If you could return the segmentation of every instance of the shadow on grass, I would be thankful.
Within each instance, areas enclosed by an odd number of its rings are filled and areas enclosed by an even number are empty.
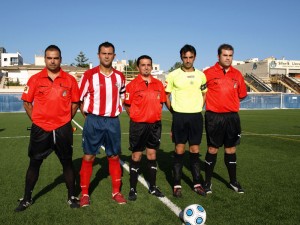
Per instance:
[[[162,149],[159,149],[157,153],[157,159],[160,170],[165,173],[165,177],[171,188],[172,190],[173,188],[173,165],[174,155],[173,157],[174,152],[166,152]],[[190,165],[189,152],[190,151],[186,150],[184,155],[183,166],[188,170],[190,174],[187,174],[183,173],[182,176],[182,181],[189,185],[193,190],[193,180],[189,177],[193,177],[191,175]],[[205,172],[205,162],[200,159],[201,181],[202,182],[204,182]],[[213,177],[223,183],[227,186],[229,186],[229,183],[222,177],[216,173],[213,173]],[[200,153],[199,158],[201,155]]]
[[[34,196],[33,199],[34,202],[39,198],[52,190],[57,186],[62,183],[64,183],[64,179],[63,175],[58,176],[51,184],[50,184],[45,187]]]
[[[90,183],[89,192],[90,197],[94,191],[100,183],[101,180],[108,177],[109,176],[108,167],[108,161],[106,157],[101,157],[103,158],[96,157],[93,164],[93,170],[95,170],[95,167],[100,167],[94,176],[92,175]],[[79,173],[81,168],[82,160],[82,158],[78,158],[78,159],[73,160],[73,162],[75,170],[76,178],[75,176],[76,182],[76,188],[75,192],[77,196],[81,193],[80,182],[80,177]]]
[[[100,167],[96,173],[93,179],[93,175],[90,184],[89,193],[91,196],[93,192],[99,184],[101,180],[109,176],[108,171],[108,162],[106,157],[102,158],[97,158],[97,156],[94,162],[93,167],[100,165]],[[61,175],[54,179],[54,181],[46,186],[41,190],[33,197],[33,201],[35,201],[42,196],[46,194],[52,190],[57,186],[66,182],[62,173]],[[75,196],[77,196],[81,193],[79,172],[81,167],[82,158],[78,158],[74,160],[73,161],[75,176]]]
[[[165,152],[163,149],[159,149],[157,153],[158,157],[157,156],[158,160],[159,167],[165,174],[166,179],[170,186],[172,190],[173,188],[174,183],[173,176],[173,167],[174,155],[173,157],[174,152],[173,151],[169,152]],[[185,174],[183,171],[182,177],[182,181],[189,185],[192,189],[193,187],[193,181],[190,177],[191,171],[190,168],[189,152],[187,149],[184,154],[183,165],[189,172],[190,174]],[[202,183],[203,178],[202,176],[204,168],[204,162],[200,160],[201,178],[200,177]]]
[[[1,132],[5,130],[5,128],[1,128],[0,131]]]

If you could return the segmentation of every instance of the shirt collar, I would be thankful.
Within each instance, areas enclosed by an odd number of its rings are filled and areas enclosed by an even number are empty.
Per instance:
[[[193,71],[186,71],[182,68],[184,67],[182,66],[179,68],[184,72],[194,72],[195,71],[195,67],[193,67]]]
[[[141,74],[139,74],[138,73],[137,78],[140,83],[145,82],[145,80],[143,79]],[[149,83],[153,82],[152,75],[148,75],[150,76],[150,82]]]
[[[223,69],[218,62],[215,64],[215,69],[218,71],[222,71],[223,74]],[[231,71],[232,66],[230,66],[227,72],[227,74],[230,70]]]
[[[46,66],[41,72],[41,76],[44,77],[48,77],[48,72]],[[58,76],[57,77],[65,78],[65,76],[66,76],[64,72],[60,67],[60,72]]]

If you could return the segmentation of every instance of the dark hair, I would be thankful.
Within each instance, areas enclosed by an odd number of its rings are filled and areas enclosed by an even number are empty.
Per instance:
[[[224,50],[232,50],[234,53],[234,48],[229,44],[223,44],[219,46],[218,51],[218,55],[221,55],[223,49]]]
[[[196,57],[196,49],[191,45],[187,44],[183,46],[180,51],[180,57],[184,54],[188,52],[190,52],[194,54]]]
[[[100,44],[98,48],[98,55],[100,53],[101,47],[106,47],[104,48],[112,47],[113,49],[113,53],[115,53],[115,48],[113,44],[109,42],[105,42],[101,44]]]
[[[152,58],[150,56],[146,55],[144,55],[140,56],[137,60],[137,66],[139,66],[141,58],[142,59],[149,59],[151,62],[151,66],[152,64]]]
[[[44,55],[45,53],[45,57],[46,57],[46,53],[47,51],[51,51],[55,50],[59,52],[59,54],[61,59],[61,50],[59,49],[60,48],[55,45],[49,45],[45,50]]]

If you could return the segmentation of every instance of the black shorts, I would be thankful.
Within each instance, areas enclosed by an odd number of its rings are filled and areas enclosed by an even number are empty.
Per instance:
[[[28,157],[35,159],[44,159],[53,152],[54,150],[59,159],[68,159],[72,158],[73,150],[73,135],[71,122],[70,122],[60,127],[55,130],[49,132],[44,130],[38,126],[34,124],[32,124],[30,137],[30,141],[28,149]]]
[[[129,148],[132,152],[143,151],[147,148],[152,149],[158,150],[160,145],[161,132],[162,124],[161,126],[161,121],[158,121],[154,123],[140,123],[134,122],[130,119],[129,138],[130,148]]]
[[[176,144],[184,144],[188,142],[190,146],[193,145],[198,145],[200,144],[202,140],[203,128],[203,117],[201,112],[197,113],[183,113],[173,112],[172,117],[173,115],[172,126],[172,141]]]
[[[208,110],[205,114],[205,125],[207,140],[207,145],[213,147],[219,148],[223,145],[227,148],[236,146],[240,143],[241,131],[240,119],[238,113],[234,112],[230,113],[216,113],[209,111]]]

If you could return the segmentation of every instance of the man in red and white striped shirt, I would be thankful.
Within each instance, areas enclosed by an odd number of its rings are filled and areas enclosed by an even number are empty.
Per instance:
[[[100,65],[86,71],[80,81],[79,87],[80,91],[81,111],[85,118],[82,141],[84,155],[82,160],[82,164],[80,172],[80,185],[82,191],[80,201],[81,208],[90,205],[89,191],[90,177],[91,179],[93,165],[96,155],[100,153],[99,149],[104,145],[109,164],[109,171],[112,181],[112,197],[118,204],[123,204],[127,203],[120,191],[121,185],[121,168],[119,160],[119,155],[121,152],[121,133],[120,124],[118,116],[122,111],[122,107],[125,95],[125,78],[123,74],[112,67],[112,63],[115,57],[115,48],[110,42],[105,42],[99,45],[98,52],[98,56],[100,61]]]

